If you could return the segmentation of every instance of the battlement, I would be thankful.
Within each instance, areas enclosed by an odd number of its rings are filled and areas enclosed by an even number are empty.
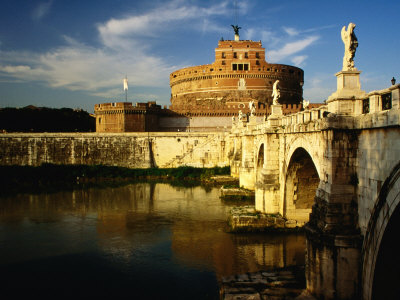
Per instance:
[[[157,105],[155,101],[150,101],[146,103],[136,103],[135,107],[131,102],[116,102],[96,104],[94,108],[95,114],[108,113],[122,113],[127,111],[138,112],[138,113],[146,111],[152,111],[156,111],[161,110],[161,106]]]

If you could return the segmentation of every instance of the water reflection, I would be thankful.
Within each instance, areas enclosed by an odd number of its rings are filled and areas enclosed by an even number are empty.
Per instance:
[[[216,298],[217,278],[231,274],[257,271],[287,266],[304,264],[305,239],[302,234],[271,235],[237,235],[226,233],[226,222],[228,213],[233,204],[222,203],[219,199],[219,192],[218,188],[206,189],[199,187],[184,188],[161,184],[140,183],[114,188],[78,190],[71,192],[61,192],[54,194],[22,195],[0,199],[0,264],[10,270],[18,270],[18,276],[25,274],[34,275],[38,272],[32,262],[40,262],[62,258],[60,267],[56,271],[51,268],[53,263],[48,263],[51,272],[60,272],[68,268],[65,257],[74,257],[73,262],[81,261],[80,266],[91,277],[107,272],[114,275],[106,282],[118,280],[119,291],[134,289],[134,293],[140,293],[142,298],[158,296],[157,292],[148,287],[148,281],[155,285],[165,284],[162,295],[175,293],[174,298]],[[185,281],[186,287],[176,290],[176,281],[181,282]],[[87,263],[94,260],[93,264]]]

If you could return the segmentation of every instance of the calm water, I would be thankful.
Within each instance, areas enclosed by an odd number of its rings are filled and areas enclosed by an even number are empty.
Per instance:
[[[226,222],[228,213],[233,204],[221,202],[218,188],[206,189],[202,187],[186,188],[174,187],[167,184],[149,184],[143,183],[114,188],[93,189],[36,195],[22,195],[0,199],[0,274],[2,278],[2,293],[30,296],[37,294],[44,298],[56,299],[62,296],[90,296],[127,297],[134,299],[218,299],[218,279],[227,275],[304,264],[305,238],[300,234],[278,235],[239,235],[226,233]]]

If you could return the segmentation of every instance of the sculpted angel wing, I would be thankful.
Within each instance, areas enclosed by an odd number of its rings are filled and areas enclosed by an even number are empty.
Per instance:
[[[341,31],[341,37],[344,42],[345,40],[347,31],[346,33],[346,26],[343,26],[343,27]]]

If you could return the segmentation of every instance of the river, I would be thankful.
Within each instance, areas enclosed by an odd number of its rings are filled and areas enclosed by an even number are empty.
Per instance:
[[[15,297],[39,295],[43,299],[56,299],[65,296],[104,296],[115,298],[128,297],[132,299],[218,299],[218,281],[222,276],[304,264],[305,250],[305,238],[303,234],[232,234],[227,232],[227,218],[229,210],[238,203],[227,203],[219,200],[219,188],[191,187],[176,187],[162,183],[137,183],[119,187],[93,188],[53,193],[25,194],[0,198],[0,264],[3,294],[8,293]]]

